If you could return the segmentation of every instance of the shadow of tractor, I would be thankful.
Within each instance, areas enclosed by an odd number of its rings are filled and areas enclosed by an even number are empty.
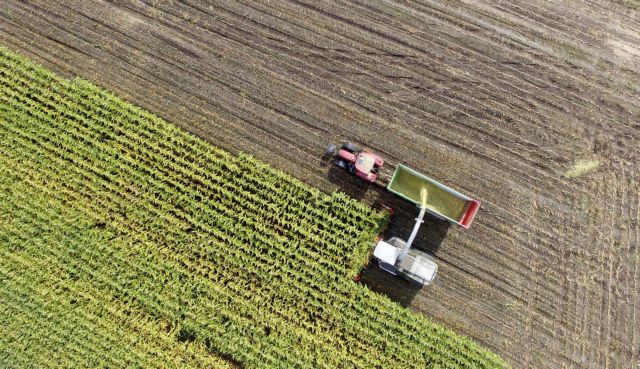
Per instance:
[[[377,186],[365,182],[355,176],[346,170],[336,166],[331,163],[327,173],[329,180],[337,186],[337,190],[359,200],[371,203],[371,200],[377,198]]]

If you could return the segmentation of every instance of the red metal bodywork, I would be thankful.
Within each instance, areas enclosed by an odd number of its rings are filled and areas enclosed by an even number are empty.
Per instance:
[[[338,155],[340,158],[350,163],[355,163],[356,159],[356,155],[344,149],[340,149],[342,150],[339,150]]]
[[[462,218],[461,222],[460,220],[460,224],[464,229],[468,229],[470,228],[474,218],[479,209],[481,204],[480,202],[476,200],[472,200],[469,204],[467,210]]]
[[[359,178],[367,182],[374,183],[377,179],[376,169],[383,165],[384,161],[382,158],[372,153],[363,151],[357,153],[353,153],[342,148],[338,153],[338,157],[352,166],[353,173]]]
[[[376,174],[371,172],[367,173],[362,172],[357,170],[355,175],[359,178],[365,181],[370,182],[372,183],[376,181],[377,177],[377,175]]]

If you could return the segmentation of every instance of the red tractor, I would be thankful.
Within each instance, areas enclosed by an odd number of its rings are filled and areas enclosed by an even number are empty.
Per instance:
[[[369,152],[363,150],[350,143],[345,143],[340,146],[339,150],[334,144],[329,145],[325,154],[328,157],[335,158],[334,163],[339,167],[347,170],[361,179],[369,183],[375,183],[378,176],[378,170],[383,166],[384,160],[376,154]]]

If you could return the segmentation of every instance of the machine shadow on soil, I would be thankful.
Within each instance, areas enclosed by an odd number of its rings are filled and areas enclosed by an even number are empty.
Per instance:
[[[377,188],[360,180],[355,177],[345,175],[345,170],[330,164],[327,176],[328,175],[330,181],[338,186],[338,190],[354,198],[361,200],[366,196],[371,187],[378,189]]]

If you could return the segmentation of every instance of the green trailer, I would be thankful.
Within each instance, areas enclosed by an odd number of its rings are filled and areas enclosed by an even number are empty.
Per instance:
[[[456,224],[466,229],[470,227],[477,212],[480,206],[480,202],[458,192],[419,172],[400,164],[396,169],[392,178],[387,187],[389,191],[415,204],[420,208],[425,207],[427,212],[435,216]],[[426,193],[426,202],[424,198]]]

